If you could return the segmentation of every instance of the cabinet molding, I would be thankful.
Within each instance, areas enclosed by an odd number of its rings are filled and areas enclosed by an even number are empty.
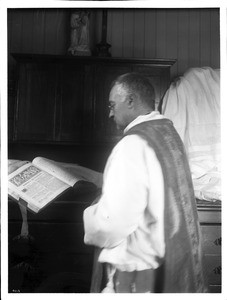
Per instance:
[[[121,133],[116,130],[115,127],[108,118],[108,98],[110,87],[110,83],[118,76],[124,73],[135,71],[144,74],[151,82],[154,86],[156,95],[155,99],[157,107],[170,83],[170,67],[175,63],[175,59],[144,59],[97,57],[79,57],[55,55],[23,54],[11,54],[17,62],[17,82],[16,107],[14,121],[14,132],[13,141],[20,142],[42,142],[51,143],[56,142],[65,143],[77,143],[82,144],[91,142],[92,144],[113,142],[117,141]]]

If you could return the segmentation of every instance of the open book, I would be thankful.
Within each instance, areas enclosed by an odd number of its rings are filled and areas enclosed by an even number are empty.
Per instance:
[[[37,213],[49,203],[68,189],[73,186],[79,181],[88,181],[94,183],[97,187],[101,187],[102,183],[102,174],[75,164],[62,163],[40,157],[36,157],[31,163],[26,161],[19,163],[20,167],[9,174],[8,181],[8,194],[14,199],[19,200],[20,198],[27,202],[27,206],[34,212]]]

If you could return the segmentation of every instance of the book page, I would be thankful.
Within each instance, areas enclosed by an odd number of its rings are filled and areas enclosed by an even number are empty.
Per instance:
[[[69,188],[69,185],[54,177],[50,174],[44,171],[30,163],[27,163],[9,175],[8,183],[9,185],[9,189],[17,194],[24,200],[28,203],[28,207],[30,207],[33,211],[37,212],[48,203],[55,198],[64,191]]]
[[[22,166],[28,163],[29,163],[29,161],[25,161],[10,159],[8,159],[8,174],[12,173],[13,172]],[[13,191],[8,187],[8,195],[15,200],[18,200],[19,202],[20,197],[17,193]]]
[[[68,170],[63,166],[62,166],[58,163],[52,160],[41,157],[37,157],[33,160],[33,164],[45,171],[51,174],[57,178],[63,181],[69,185],[71,186],[75,186],[73,185],[80,180],[84,180],[81,178],[76,176],[75,173],[73,173]]]

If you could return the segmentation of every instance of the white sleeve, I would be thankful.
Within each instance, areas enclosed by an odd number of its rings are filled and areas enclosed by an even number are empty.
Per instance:
[[[113,247],[119,244],[134,231],[135,231],[147,205],[148,193],[148,185],[145,149],[145,142],[137,136],[127,136],[119,142],[108,159],[104,174],[104,182],[102,194],[100,201],[96,204],[87,208],[84,212],[84,223],[85,235],[84,239],[85,243],[107,248]]]

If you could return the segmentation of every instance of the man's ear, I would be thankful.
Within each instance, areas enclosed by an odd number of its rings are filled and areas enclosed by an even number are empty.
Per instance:
[[[127,105],[129,109],[133,108],[135,104],[135,99],[136,101],[135,96],[134,94],[129,94],[127,97]]]

